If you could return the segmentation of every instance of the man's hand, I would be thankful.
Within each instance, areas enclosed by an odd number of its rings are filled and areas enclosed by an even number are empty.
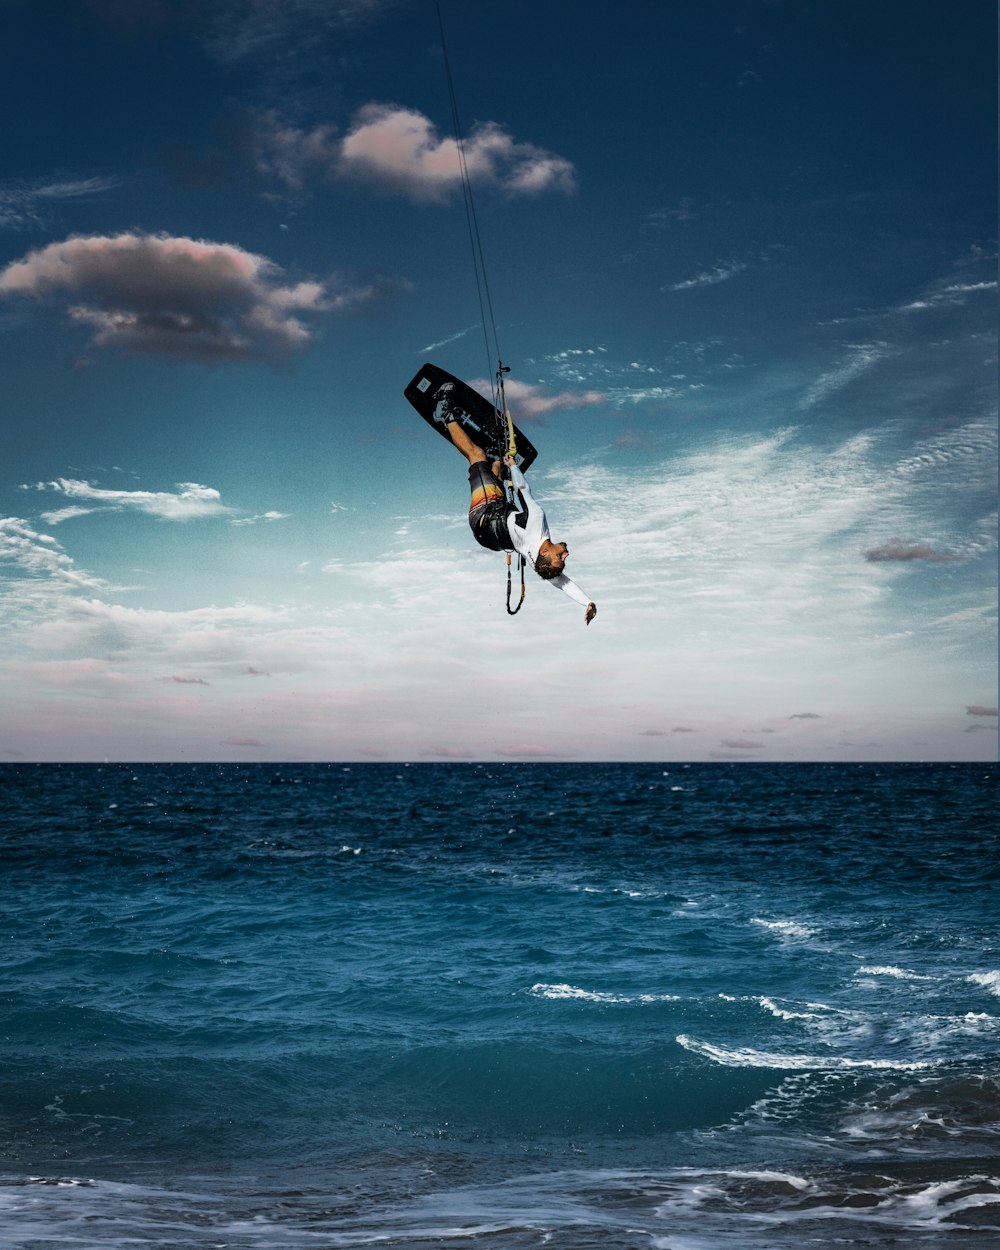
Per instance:
[[[595,603],[592,602],[588,604],[585,615],[585,624],[589,625],[595,617],[597,613],[597,608]]]
[[[503,457],[503,464],[509,467],[513,467],[516,463],[515,457],[508,452]]]

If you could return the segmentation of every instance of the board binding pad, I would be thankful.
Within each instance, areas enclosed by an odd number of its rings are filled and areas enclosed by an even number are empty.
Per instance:
[[[404,396],[427,423],[441,435],[451,441],[445,424],[433,418],[440,399],[440,389],[447,383],[452,385],[448,393],[449,416],[460,423],[472,439],[493,459],[501,459],[509,447],[506,417],[494,407],[493,403],[465,383],[434,364],[426,363],[404,389]],[[525,435],[514,425],[516,453],[515,460],[522,472],[526,471],[537,457],[537,451]]]

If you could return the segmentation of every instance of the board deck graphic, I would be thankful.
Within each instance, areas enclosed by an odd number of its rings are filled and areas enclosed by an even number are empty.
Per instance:
[[[452,417],[460,422],[475,442],[492,457],[501,458],[507,449],[507,426],[505,416],[494,407],[493,403],[460,380],[434,364],[426,363],[404,389],[404,396],[428,424],[440,434],[450,441],[445,424],[434,420],[435,411],[442,396],[441,387],[451,384],[447,395]],[[527,437],[515,426],[516,461],[522,471],[527,470],[537,457],[537,451]]]

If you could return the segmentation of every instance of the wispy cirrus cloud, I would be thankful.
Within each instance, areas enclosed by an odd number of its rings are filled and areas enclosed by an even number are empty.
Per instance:
[[[0,182],[0,230],[17,231],[49,228],[54,208],[60,203],[98,198],[121,186],[121,179],[114,177],[95,175],[83,178],[13,179]]]
[[[798,405],[801,411],[809,409],[858,379],[869,371],[886,355],[888,344],[882,341],[868,343],[850,344],[845,358],[833,368],[825,372],[810,385]]]
[[[237,518],[230,520],[229,524],[238,527],[254,525],[262,521],[268,523],[289,518],[290,514],[284,513],[275,510],[271,510],[264,513],[258,514],[252,516]]]
[[[74,237],[33,252],[0,270],[0,296],[62,302],[71,322],[91,331],[95,346],[210,363],[254,359],[274,359],[307,345],[314,335],[301,316],[329,311],[349,311],[382,298],[388,280],[379,280],[356,287],[333,280],[286,282],[281,268],[266,258],[233,245],[171,236],[127,233],[116,236]]]
[[[0,518],[0,563],[5,563],[23,575],[53,579],[68,586],[86,590],[111,590],[108,582],[77,569],[74,561],[53,537],[39,532],[21,517]]]
[[[223,504],[218,490],[198,483],[178,483],[176,492],[108,489],[98,487],[89,482],[75,479],[60,478],[47,482],[39,482],[32,486],[25,485],[20,489],[57,493],[72,498],[86,501],[91,507],[76,505],[44,514],[51,524],[96,510],[135,511],[172,521],[185,521],[229,514],[233,509]]]
[[[695,201],[690,197],[682,197],[674,207],[657,209],[647,212],[642,220],[640,228],[646,231],[658,231],[667,229],[675,225],[698,219],[699,214],[695,205]]]
[[[750,268],[747,263],[735,260],[724,262],[719,262],[711,268],[700,272],[690,278],[673,283],[662,289],[677,292],[715,285],[728,281]]]
[[[324,0],[221,0],[209,14],[210,24],[205,37],[206,47],[215,58],[227,66],[256,65],[265,71],[273,68],[275,62],[289,62],[288,49],[293,46],[298,54],[295,60],[310,62],[323,52],[331,31],[341,31],[365,22],[387,7],[387,0],[339,0],[334,4]]]

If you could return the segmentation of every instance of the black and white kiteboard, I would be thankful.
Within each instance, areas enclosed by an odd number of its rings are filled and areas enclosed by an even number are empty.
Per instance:
[[[508,447],[508,431],[506,417],[494,407],[493,403],[462,381],[434,364],[426,363],[404,390],[404,396],[430,426],[450,441],[445,423],[434,420],[439,405],[444,399],[449,407],[448,418],[459,421],[472,439],[492,458],[502,458]],[[538,453],[530,441],[515,425],[516,461],[523,473],[534,461]]]

